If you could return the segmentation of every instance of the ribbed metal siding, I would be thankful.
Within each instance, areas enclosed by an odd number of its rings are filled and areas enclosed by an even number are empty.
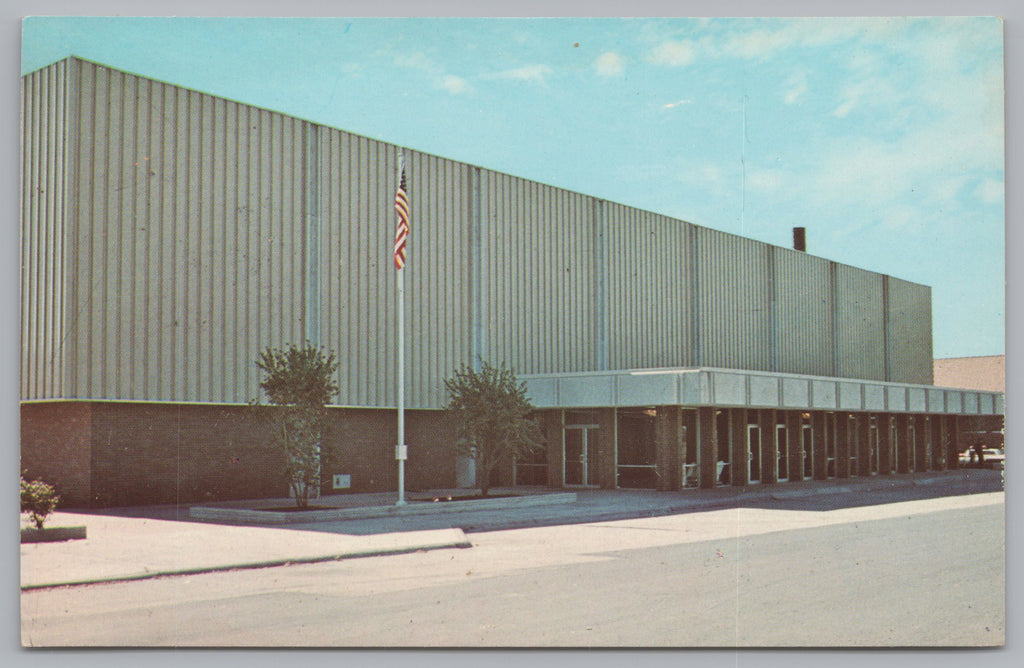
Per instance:
[[[252,362],[262,347],[303,340],[303,144],[306,122],[79,61],[71,61],[81,68],[76,110],[82,139],[78,159],[76,236],[77,266],[76,379],[75,395],[84,398],[244,402],[256,396],[258,378]]]
[[[696,254],[699,264],[699,280],[701,365],[753,370],[771,370],[771,300],[768,277],[769,248],[766,244],[705,228],[698,228]]]
[[[392,252],[396,218],[393,206],[397,180],[398,151],[395,146],[321,127],[321,186],[323,193],[321,315],[323,344],[338,353],[340,394],[337,400],[341,405],[392,406],[396,404],[397,295]],[[470,217],[469,166],[413,151],[405,150],[411,218],[405,275],[406,309],[406,402],[409,407],[436,407],[444,404],[443,380],[459,365],[469,361],[468,226]]]
[[[689,259],[688,224],[644,211],[615,204],[605,204],[605,229],[608,285],[607,295],[610,326],[608,331],[610,368],[619,369],[694,365],[690,332],[688,263]]]
[[[593,200],[582,195],[486,170],[483,198],[484,216],[481,243],[486,335],[488,342],[488,358],[495,363],[506,361],[518,374],[591,370],[595,368],[594,271],[592,254]]]
[[[931,325],[931,288],[890,277],[885,277],[888,297],[888,347],[889,381],[922,384],[933,384],[933,373]]]
[[[775,287],[778,330],[776,334],[778,367],[779,372],[815,375],[832,375],[833,358],[832,307],[830,264],[827,260],[788,249],[776,248],[775,253]]]
[[[21,86],[23,135],[22,142],[21,252],[22,256],[21,292],[22,353],[21,362],[21,395],[23,399],[62,397],[68,392],[65,364],[66,298],[67,250],[65,246],[66,222],[65,214],[67,166],[65,160],[67,139],[67,85],[68,69],[66,61],[23,77]]]
[[[301,341],[308,333],[304,310],[319,304],[308,325],[340,357],[341,404],[394,405],[394,277],[389,254],[394,231],[395,147],[269,112],[71,59],[25,77],[24,319],[23,393],[26,398],[70,397],[154,400],[243,402],[256,395],[258,378],[252,360],[264,346]],[[433,407],[443,405],[442,379],[477,350],[492,362],[507,361],[522,374],[690,364],[831,375],[833,359],[858,361],[837,372],[874,378],[884,353],[870,354],[878,329],[858,329],[881,297],[870,292],[879,275],[836,267],[837,283],[831,286],[827,261],[506,175],[407,150],[413,217],[408,274],[408,406]],[[928,288],[894,281],[889,301],[892,379],[918,383],[931,374]],[[832,291],[845,302],[848,281],[853,302],[832,313]],[[307,232],[321,248],[307,247]]]
[[[837,353],[838,369],[836,375],[844,377],[885,380],[885,342],[884,331],[883,276],[847,265],[836,265],[836,320],[838,349]]]

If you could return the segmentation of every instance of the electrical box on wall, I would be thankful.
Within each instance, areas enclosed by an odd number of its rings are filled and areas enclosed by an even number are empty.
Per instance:
[[[333,474],[333,489],[349,489],[351,486],[351,474]]]

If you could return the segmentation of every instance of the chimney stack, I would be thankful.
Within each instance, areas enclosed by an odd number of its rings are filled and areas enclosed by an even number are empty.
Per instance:
[[[793,246],[796,251],[806,252],[806,229],[803,227],[793,227]]]

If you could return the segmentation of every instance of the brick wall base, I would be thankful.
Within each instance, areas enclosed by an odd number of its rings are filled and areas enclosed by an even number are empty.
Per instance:
[[[106,402],[40,402],[21,405],[21,464],[25,477],[42,479],[55,485],[62,496],[61,508],[108,507],[287,496],[289,490],[282,476],[284,456],[269,442],[262,419],[250,407]],[[322,446],[321,487],[323,494],[392,491],[397,490],[397,465],[394,458],[397,430],[394,410],[331,408]],[[455,485],[454,437],[442,411],[406,411],[406,433],[410,456],[406,464],[406,487],[409,491]],[[333,474],[348,474],[352,483],[349,489],[333,490]]]

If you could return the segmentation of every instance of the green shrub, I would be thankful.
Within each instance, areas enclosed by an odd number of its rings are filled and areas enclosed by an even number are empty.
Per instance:
[[[293,345],[281,349],[267,348],[259,354],[255,364],[264,374],[260,387],[273,405],[263,410],[272,441],[284,451],[286,462],[284,475],[291,489],[298,507],[307,507],[310,494],[319,491],[321,442],[326,416],[326,406],[339,389],[332,377],[337,368],[334,352],[325,352],[307,343],[303,348]]]
[[[449,396],[449,403],[446,409],[453,420],[458,438],[456,450],[475,459],[478,484],[484,497],[488,494],[491,474],[500,461],[510,461],[513,456],[525,456],[544,447],[543,437],[538,422],[534,416],[535,409],[527,398],[525,384],[518,381],[514,372],[503,361],[498,368],[481,359],[481,367],[479,371],[465,365],[456,370],[453,377],[443,380]]]
[[[54,487],[44,482],[36,480],[28,483],[22,476],[20,484],[21,504],[21,512],[29,514],[32,521],[37,529],[42,529],[46,519],[56,508],[60,500],[60,496],[56,494]]]

